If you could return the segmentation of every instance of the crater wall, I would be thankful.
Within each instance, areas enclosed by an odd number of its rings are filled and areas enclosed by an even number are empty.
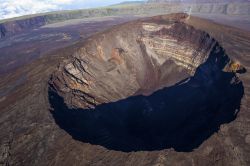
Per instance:
[[[188,15],[180,14],[167,19],[161,16],[148,20],[146,19],[132,22],[117,26],[107,31],[98,34],[88,39],[73,55],[73,56],[61,64],[57,72],[52,76],[51,83],[58,93],[64,97],[65,101],[70,107],[83,108],[91,108],[99,104],[112,102],[132,96],[141,94],[148,95],[157,90],[174,85],[188,77],[194,75],[198,67],[207,61],[208,58],[212,58],[211,65],[207,65],[207,69],[203,73],[220,72],[230,61],[218,43],[206,33],[184,23]],[[207,74],[206,79],[213,81],[216,74],[211,75]],[[224,62],[221,68],[221,61]]]

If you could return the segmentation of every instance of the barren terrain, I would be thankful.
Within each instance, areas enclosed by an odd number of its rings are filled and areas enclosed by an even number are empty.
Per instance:
[[[36,26],[30,29],[7,35],[0,39],[0,165],[125,165],[220,165],[245,166],[250,165],[250,73],[250,45],[249,18],[244,15],[232,15],[222,14],[212,15],[199,12],[189,16],[183,13],[150,17],[146,17],[164,12],[159,10],[155,13],[155,6],[162,6],[156,3],[154,7],[146,6],[147,12],[131,15],[82,18],[77,18]],[[236,71],[232,68],[233,64],[240,64]],[[133,8],[132,12],[138,11]]]

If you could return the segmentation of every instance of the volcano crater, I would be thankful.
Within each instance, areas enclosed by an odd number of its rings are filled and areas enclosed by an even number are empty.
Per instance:
[[[169,148],[173,148],[178,151],[191,151],[199,146],[202,142],[210,137],[213,133],[218,131],[221,124],[229,123],[235,119],[240,109],[241,100],[244,94],[244,88],[242,83],[238,78],[235,71],[231,68],[233,62],[219,43],[207,33],[187,24],[188,15],[183,14],[160,16],[135,21],[116,26],[106,31],[96,34],[85,41],[73,55],[59,65],[58,70],[51,76],[48,94],[51,107],[51,112],[57,124],[74,138],[83,142],[103,146],[109,149],[127,152],[146,150],[159,150]]]

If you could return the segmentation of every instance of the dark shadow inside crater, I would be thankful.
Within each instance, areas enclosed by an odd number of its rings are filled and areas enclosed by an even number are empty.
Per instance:
[[[51,111],[56,122],[60,127],[66,131],[75,139],[87,143],[104,146],[109,149],[127,152],[147,150],[147,151],[158,150],[169,148],[173,148],[177,151],[191,151],[196,148],[205,140],[218,130],[221,124],[229,123],[235,119],[240,109],[241,100],[244,94],[243,84],[236,78],[234,73],[224,72],[221,70],[225,65],[228,60],[226,55],[225,60],[220,60],[221,64],[214,65],[214,60],[212,55],[207,62],[198,67],[194,76],[180,82],[171,87],[165,88],[156,92],[149,96],[133,96],[116,102],[99,105],[94,109],[71,109],[66,106],[62,97],[60,97],[52,87],[49,88],[48,95],[52,110]]]

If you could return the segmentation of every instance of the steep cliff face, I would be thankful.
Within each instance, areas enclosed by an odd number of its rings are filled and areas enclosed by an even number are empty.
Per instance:
[[[7,37],[5,36],[10,36],[21,32],[26,31],[31,29],[40,27],[41,26],[46,25],[46,18],[43,16],[36,16],[31,18],[19,20],[6,22],[1,24],[0,25],[0,38]]]
[[[0,25],[0,38],[3,38],[6,34],[6,30],[4,26],[2,25]]]
[[[133,95],[144,94],[149,94],[163,87],[167,87],[173,85],[194,74],[198,67],[209,59],[213,59],[207,67],[204,67],[204,74],[211,84],[216,77],[216,74],[209,74],[218,71],[219,74],[225,65],[221,68],[221,63],[229,63],[229,60],[224,51],[217,42],[206,33],[198,30],[184,23],[188,15],[180,14],[174,16],[167,20],[162,17],[155,17],[151,20],[144,20],[125,24],[102,33],[88,39],[71,58],[61,64],[58,70],[52,77],[51,83],[58,93],[64,97],[66,103],[71,107],[84,108],[93,107],[102,103],[106,103],[116,101]]]

